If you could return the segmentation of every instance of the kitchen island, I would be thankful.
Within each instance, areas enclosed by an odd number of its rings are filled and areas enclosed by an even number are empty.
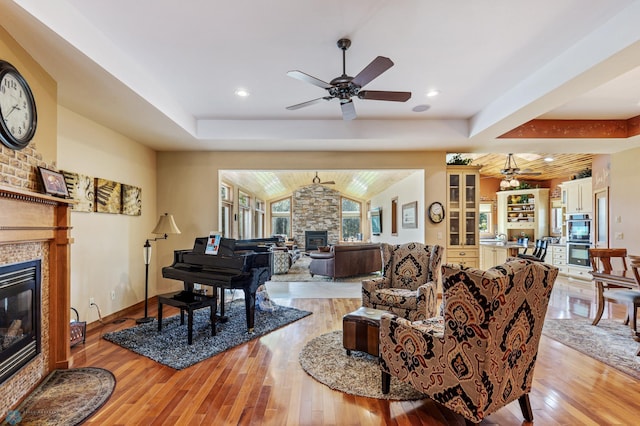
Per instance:
[[[509,241],[505,242],[492,239],[490,240],[484,240],[480,239],[480,269],[486,270],[494,266],[505,263],[508,257],[515,257],[526,248],[533,247],[530,243],[527,247],[514,241]]]

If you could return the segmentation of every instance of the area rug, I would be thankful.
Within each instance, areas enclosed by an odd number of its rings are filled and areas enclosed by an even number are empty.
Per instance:
[[[343,344],[342,330],[338,330],[324,334],[313,339],[304,346],[299,355],[299,361],[302,367],[311,377],[333,389],[349,394],[379,399],[400,400],[417,400],[427,397],[407,384],[400,381],[396,377],[391,378],[390,392],[384,395],[381,391],[381,373],[377,358],[366,353],[358,351],[351,351],[351,355],[347,356]]]
[[[640,357],[635,355],[640,346],[633,338],[629,327],[613,320],[601,320],[596,327],[591,324],[591,320],[585,319],[546,319],[543,328],[543,334],[574,349],[637,379],[640,379]]]
[[[9,411],[3,424],[14,425],[75,425],[80,424],[97,411],[110,397],[115,387],[116,379],[110,371],[100,368],[87,367],[62,370],[55,370],[14,410]]]
[[[273,274],[270,281],[275,282],[359,282],[363,280],[381,276],[379,272],[349,277],[339,278],[334,279],[331,277],[319,275],[314,275],[313,278],[309,272],[309,265],[311,261],[311,257],[304,255],[294,263],[286,274]]]
[[[244,299],[237,299],[227,305],[225,312],[230,321],[217,324],[217,336],[211,336],[211,326],[208,309],[195,310],[193,328],[193,345],[187,345],[187,319],[184,325],[180,325],[180,314],[167,318],[163,318],[163,329],[159,333],[157,321],[138,325],[127,329],[103,334],[105,339],[174,369],[181,370],[233,347],[259,337],[311,314],[311,312],[274,304],[275,311],[264,311],[256,309],[253,334],[247,332]]]

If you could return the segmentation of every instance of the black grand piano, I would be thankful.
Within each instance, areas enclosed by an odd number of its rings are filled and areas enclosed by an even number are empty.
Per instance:
[[[256,292],[259,286],[265,283],[271,276],[271,253],[267,244],[253,243],[249,240],[221,239],[217,255],[205,254],[208,237],[200,237],[195,239],[193,250],[174,250],[174,260],[173,265],[161,268],[163,277],[184,282],[184,291],[193,292],[194,284],[212,286],[215,298],[218,290],[222,290],[219,321],[223,323],[227,319],[224,315],[224,289],[240,289],[244,290],[247,328],[249,332],[253,331],[254,325],[255,303]]]

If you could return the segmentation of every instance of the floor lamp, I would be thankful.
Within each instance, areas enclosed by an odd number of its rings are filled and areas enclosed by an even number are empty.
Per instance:
[[[150,242],[168,238],[168,234],[179,234],[181,233],[176,224],[172,215],[167,213],[163,215],[161,215],[157,224],[152,233],[158,235],[164,235],[162,236],[151,239],[147,239],[143,247],[143,251],[145,266],[145,294],[144,317],[136,320],[138,324],[151,322],[156,318],[148,316],[148,289],[149,267],[152,251]]]

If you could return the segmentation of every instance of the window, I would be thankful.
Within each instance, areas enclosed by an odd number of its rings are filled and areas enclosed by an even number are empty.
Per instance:
[[[281,200],[271,203],[271,235],[277,234],[291,236],[290,230],[291,218],[291,198],[286,198]]]
[[[342,210],[342,241],[353,240],[362,240],[361,223],[361,203],[344,197],[343,196],[341,204]]]
[[[223,236],[227,238],[232,238],[231,229],[231,221],[233,205],[232,200],[231,193],[231,187],[225,184],[221,184],[220,187],[220,230]]]
[[[265,205],[264,201],[256,200],[256,208],[254,213],[255,217],[254,220],[255,238],[261,238],[265,237],[264,232],[265,232],[264,228],[265,222]]]
[[[250,212],[251,202],[251,198],[247,193],[239,192],[239,214],[238,223],[239,239],[251,239],[251,226],[252,218]]]
[[[480,234],[493,234],[493,203],[479,203],[479,230]]]

